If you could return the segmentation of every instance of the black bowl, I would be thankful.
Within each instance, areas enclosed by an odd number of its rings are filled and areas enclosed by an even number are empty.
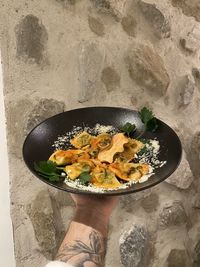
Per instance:
[[[111,107],[90,107],[86,108],[76,109],[61,113],[50,118],[37,125],[28,135],[25,140],[23,147],[23,155],[25,163],[31,172],[42,181],[58,189],[73,193],[101,195],[119,195],[141,191],[151,187],[163,181],[173,173],[180,163],[182,151],[181,143],[175,132],[166,124],[160,120],[158,120],[159,128],[154,132],[144,131],[144,126],[139,117],[137,111],[123,108]],[[127,122],[135,123],[137,129],[135,133],[135,137],[141,134],[143,138],[152,139],[156,138],[159,140],[160,146],[159,160],[168,162],[164,166],[154,170],[155,174],[150,177],[147,182],[134,184],[126,189],[111,190],[97,193],[98,192],[90,192],[83,190],[70,187],[63,182],[59,182],[59,183],[47,181],[34,170],[34,162],[45,160],[47,160],[54,150],[52,145],[57,138],[71,131],[74,126],[88,126],[92,128],[98,123],[101,125],[111,125],[118,129]]]

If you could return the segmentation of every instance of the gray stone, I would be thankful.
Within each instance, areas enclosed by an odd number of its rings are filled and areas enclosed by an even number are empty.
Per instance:
[[[194,195],[192,201],[192,207],[196,209],[200,209],[200,197],[199,193],[198,193]]]
[[[125,7],[127,0],[91,0],[99,11],[106,13],[110,13],[113,16],[118,20],[122,18],[125,12]]]
[[[103,66],[104,60],[104,51],[102,52],[97,44],[93,42],[83,42],[81,44],[79,58],[79,64],[80,86],[80,91],[78,96],[78,100],[80,103],[85,102],[89,100],[94,96],[96,91],[98,88],[98,82],[100,81],[100,77]]]
[[[183,76],[183,79],[182,83],[185,84],[183,87],[182,91],[180,95],[181,97],[181,101],[183,105],[187,105],[191,103],[193,99],[194,91],[195,89],[194,82],[190,80],[189,76],[185,76],[184,78]]]
[[[180,47],[186,52],[191,53],[196,52],[197,48],[196,46],[196,42],[194,42],[185,38],[181,38],[180,41]]]
[[[152,194],[148,196],[143,199],[142,198],[141,205],[145,211],[149,213],[155,211],[157,208],[159,204],[159,198],[157,194],[153,193]]]
[[[148,189],[146,190],[132,194],[124,195],[121,196],[120,201],[120,206],[123,210],[124,209],[129,212],[132,212],[135,206],[137,201],[142,200],[142,199],[147,197],[151,195],[151,191],[152,190]]]
[[[116,89],[120,86],[120,77],[118,73],[117,74],[116,70],[111,67],[107,67],[103,69],[101,79],[102,81],[105,85],[108,92],[112,91]]]
[[[200,163],[200,131],[196,132],[194,136],[191,136],[191,142],[189,144],[189,155],[188,159],[190,164],[191,169],[194,175],[198,177],[200,174],[200,167],[199,169]]]
[[[200,92],[200,69],[196,68],[193,68],[192,70],[192,74],[194,78],[195,82],[195,84]]]
[[[136,34],[136,29],[137,23],[133,16],[129,15],[128,15],[124,17],[123,17],[121,21],[121,24],[124,31],[130,36],[134,37]]]
[[[159,215],[159,219],[158,220],[159,224],[162,228],[166,228],[172,226],[178,226],[186,223],[187,221],[187,214],[186,216],[185,210],[181,202],[179,201],[173,201],[175,202],[170,202],[165,204]]]
[[[52,197],[55,199],[57,204],[59,208],[64,207],[72,206],[73,207],[75,206],[74,202],[71,197],[67,192],[60,190],[52,190],[54,191],[50,193],[52,193]]]
[[[88,23],[91,30],[93,32],[99,36],[103,36],[104,34],[104,27],[103,23],[98,19],[90,16],[88,18]]]
[[[56,0],[56,2],[58,2],[64,5],[65,7],[69,5],[75,5],[78,0]]]
[[[164,63],[161,57],[154,51],[148,46],[140,44],[128,50],[128,54],[125,59],[127,64],[130,76],[136,83],[149,91],[149,93],[159,97],[165,94],[168,87],[170,81],[169,76],[165,68]]]
[[[186,76],[179,77],[179,79],[177,79],[177,83],[175,95],[176,95],[175,97],[176,101],[176,105],[179,109],[181,107],[185,107],[188,105],[192,102],[195,88],[195,84],[194,83],[191,79],[189,75],[184,75]]]
[[[178,188],[183,189],[188,189],[191,185],[194,179],[191,169],[186,157],[185,151],[183,151],[182,159],[178,168],[170,177],[165,180],[166,182],[175,186]]]
[[[195,25],[191,31],[187,33],[188,34],[184,37],[180,39],[180,43],[181,47],[184,51],[189,53],[193,53],[197,52],[200,48],[200,26],[196,25]]]
[[[44,252],[51,252],[55,249],[57,244],[56,241],[56,232],[54,224],[54,220],[53,211],[52,207],[51,200],[47,191],[43,190],[39,192],[34,201],[31,205],[27,207],[27,211],[33,225],[35,236],[39,245]]]
[[[198,266],[200,265],[200,241],[198,241],[195,246],[194,251],[194,262],[199,265]]]
[[[26,128],[26,133],[27,133],[31,130],[38,124],[44,120],[54,115],[55,115],[64,111],[64,102],[59,101],[52,99],[47,99],[43,98],[45,99],[41,99],[33,108],[28,116]]]
[[[165,17],[161,11],[157,8],[155,4],[150,4],[140,0],[138,3],[141,11],[147,21],[153,29],[155,33],[155,35],[159,38],[166,38],[170,37],[171,28],[169,22]]]
[[[123,234],[120,238],[120,256],[122,265],[126,267],[147,267],[150,262],[152,257],[151,252],[151,246],[149,234],[145,227],[141,225],[134,225],[131,229]]]
[[[172,249],[169,254],[167,260],[167,267],[188,267],[191,265],[188,265],[188,255],[186,250],[176,249]]]
[[[195,79],[196,81],[196,79],[200,80],[200,69],[196,68],[193,68],[192,71],[193,76]]]
[[[187,0],[171,0],[173,6],[176,7],[181,8],[183,13],[187,16],[193,16],[196,20],[200,22],[200,5],[199,0],[191,0],[193,1]]]
[[[43,24],[39,22],[39,20],[36,16],[32,15],[28,15],[17,25],[16,29],[17,49],[17,57],[24,60],[25,61],[32,62],[32,61],[38,64],[45,63],[46,59],[45,51],[48,38],[48,35],[46,30]]]

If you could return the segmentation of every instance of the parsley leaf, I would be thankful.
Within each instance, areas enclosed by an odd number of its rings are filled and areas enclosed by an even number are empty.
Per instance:
[[[135,131],[136,127],[136,125],[134,124],[129,123],[131,122],[127,122],[127,123],[123,125],[120,129],[122,131],[128,135],[129,136]]]
[[[91,174],[90,176],[89,172],[84,172],[80,174],[79,179],[80,183],[84,185],[88,185],[88,183],[89,183],[91,179]]]
[[[148,130],[154,132],[158,127],[158,122],[152,111],[145,107],[143,107],[139,113],[139,115],[142,121],[145,125],[147,131]]]
[[[40,161],[36,163],[35,161],[34,166],[34,168],[38,174],[39,174],[46,179],[52,182],[60,182],[58,181],[63,180],[63,176],[62,178],[61,173],[62,169],[61,171],[58,166],[58,169],[57,166],[54,162],[47,160],[49,161]]]

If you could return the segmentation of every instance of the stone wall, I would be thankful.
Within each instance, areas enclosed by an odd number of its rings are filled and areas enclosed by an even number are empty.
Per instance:
[[[73,213],[73,203],[67,194],[49,187],[33,177],[23,163],[21,150],[25,136],[37,123],[54,114],[74,108],[97,105],[120,106],[137,109],[143,106],[149,106],[158,117],[173,127],[182,140],[184,151],[183,158],[179,168],[166,182],[143,192],[121,197],[120,204],[111,219],[106,266],[111,267],[129,266],[134,267],[200,267],[200,146],[200,30],[200,0],[144,0],[45,0],[41,1],[11,0],[0,0],[0,31],[4,70],[5,98],[9,152],[11,209],[14,232],[15,248],[17,267],[43,266],[55,254]]]

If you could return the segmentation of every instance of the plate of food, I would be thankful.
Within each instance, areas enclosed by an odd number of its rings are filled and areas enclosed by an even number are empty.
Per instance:
[[[173,173],[180,163],[182,151],[181,143],[175,131],[162,121],[156,118],[150,110],[145,107],[139,111],[115,107],[87,107],[64,112],[47,119],[35,127],[28,135],[25,140],[23,147],[23,155],[25,163],[31,172],[42,181],[58,189],[73,193],[102,195],[118,195],[137,192],[151,187],[163,181]]]

